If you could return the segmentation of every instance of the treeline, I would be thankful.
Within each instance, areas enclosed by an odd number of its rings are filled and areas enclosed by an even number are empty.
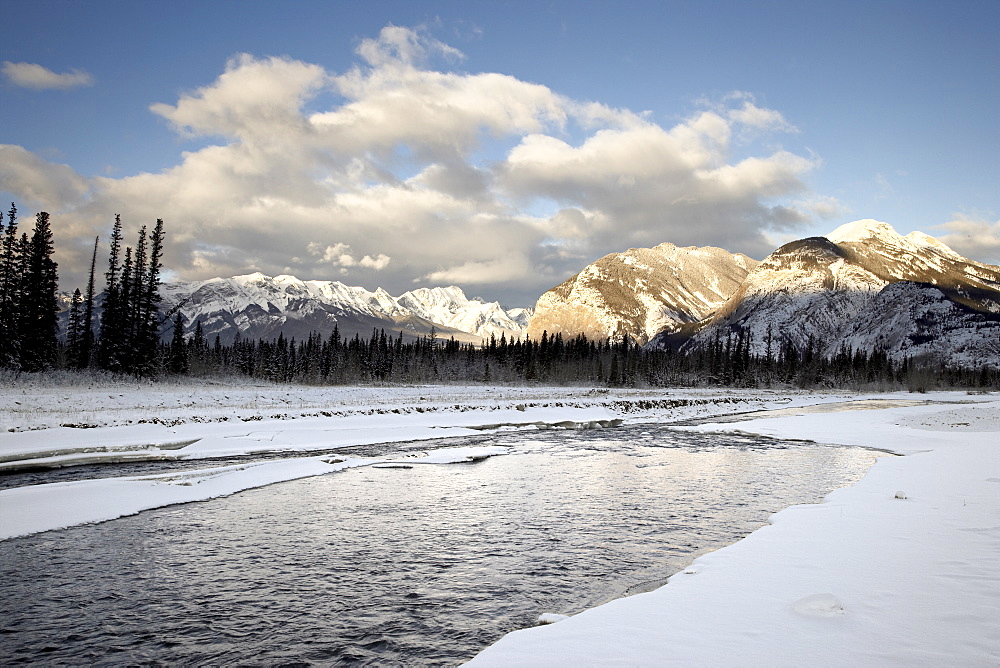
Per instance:
[[[49,213],[37,213],[31,237],[25,231],[18,236],[17,208],[13,203],[5,218],[0,215],[0,367],[16,371],[36,372],[54,368],[83,369],[92,368],[147,377],[161,373],[159,290],[164,231],[162,220],[158,220],[150,233],[145,226],[140,229],[136,245],[126,247],[122,258],[122,226],[120,216],[116,215],[112,233],[100,323],[95,322],[95,276],[98,242],[95,238],[86,293],[75,290],[70,303],[68,328],[64,341],[60,342],[58,322],[59,307],[57,263],[52,259],[54,250]]]
[[[695,352],[644,349],[628,339],[593,341],[580,334],[569,338],[543,333],[541,340],[494,338],[479,345],[439,339],[435,335],[407,341],[400,332],[394,336],[378,329],[369,337],[342,338],[337,327],[327,338],[315,333],[302,342],[280,336],[272,340],[236,340],[231,346],[207,341],[198,323],[193,336],[185,340],[178,318],[173,339],[162,352],[174,373],[214,376],[240,376],[276,382],[318,385],[389,383],[429,383],[580,384],[625,387],[714,386],[757,388],[763,387],[909,389],[922,392],[932,388],[1000,388],[1000,371],[988,368],[964,369],[922,360],[892,361],[884,351],[855,351],[844,347],[833,357],[818,355],[819,342],[809,341],[801,351],[788,341],[774,354],[754,354],[751,338],[739,332]]]
[[[31,235],[18,232],[16,207],[12,204],[6,220],[0,217],[0,368],[32,372],[55,368],[99,370],[150,379],[165,374],[200,377],[223,376],[302,384],[436,383],[579,384],[630,387],[692,386],[908,389],[922,391],[933,388],[1000,388],[1000,370],[986,367],[975,369],[953,367],[927,360],[892,361],[884,350],[852,350],[845,347],[832,356],[821,355],[822,343],[810,339],[803,347],[786,340],[767,345],[765,354],[756,354],[748,333],[735,331],[695,351],[647,350],[628,339],[593,341],[583,336],[544,335],[538,340],[496,337],[475,345],[435,336],[405,340],[403,334],[374,330],[370,337],[342,337],[338,327],[328,334],[313,333],[306,339],[240,339],[223,346],[218,336],[208,342],[199,321],[188,337],[181,313],[161,313],[159,291],[164,235],[162,219],[150,230],[140,228],[135,246],[122,247],[122,222],[115,215],[99,320],[95,314],[95,286],[98,240],[94,242],[87,287],[74,292],[69,307],[68,327],[61,343],[58,334],[58,279],[48,212],[37,213]],[[161,342],[172,321],[173,333],[168,343]]]

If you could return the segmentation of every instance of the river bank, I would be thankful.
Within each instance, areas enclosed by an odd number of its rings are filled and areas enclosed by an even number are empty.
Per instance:
[[[816,413],[689,427],[702,432],[739,431],[782,438],[877,447],[907,456],[882,458],[857,485],[832,492],[822,504],[792,507],[772,516],[771,524],[730,546],[700,557],[656,591],[614,601],[550,625],[513,632],[469,662],[469,666],[704,665],[800,666],[805,665],[994,666],[1000,663],[1000,438],[1000,402],[991,397],[967,397],[977,402],[963,405],[927,405],[854,412]]]

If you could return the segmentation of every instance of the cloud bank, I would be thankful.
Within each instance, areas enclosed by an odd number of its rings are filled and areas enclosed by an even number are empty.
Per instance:
[[[357,47],[358,64],[341,74],[291,58],[236,55],[215,82],[149,108],[181,135],[215,143],[183,154],[176,167],[120,178],[80,176],[67,166],[49,163],[17,146],[0,147],[0,187],[24,200],[22,208],[44,207],[55,215],[61,244],[61,277],[81,277],[94,234],[105,235],[116,211],[134,228],[164,217],[168,235],[165,262],[178,277],[193,279],[255,271],[324,278],[399,291],[421,284],[457,283],[477,294],[524,304],[603,254],[668,241],[682,245],[716,245],[760,256],[771,250],[766,234],[795,229],[837,203],[811,194],[801,180],[819,161],[778,149],[735,160],[736,148],[746,155],[748,138],[797,131],[778,111],[759,107],[751,96],[738,92],[666,128],[642,114],[563,96],[545,86],[498,73],[468,73],[451,69],[464,55],[419,29],[389,26]]]

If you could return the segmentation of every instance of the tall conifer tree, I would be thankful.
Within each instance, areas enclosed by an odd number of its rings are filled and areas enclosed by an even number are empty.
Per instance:
[[[80,343],[78,354],[73,361],[75,367],[81,369],[90,367],[95,339],[93,328],[93,320],[95,289],[95,277],[96,261],[99,237],[96,237],[93,250],[85,299],[83,309],[83,337]]]
[[[58,347],[57,340],[58,327],[57,318],[58,309],[57,294],[58,286],[57,265],[51,258],[54,249],[48,212],[39,212],[32,235],[27,247],[26,270],[24,274],[23,297],[20,310],[21,332],[21,369],[28,371],[40,371],[55,366]]]
[[[120,371],[122,368],[120,356],[122,319],[120,315],[120,303],[119,260],[122,237],[122,229],[120,215],[116,214],[110,242],[109,266],[105,276],[106,282],[105,295],[103,300],[98,345],[98,361],[101,368],[112,371]]]
[[[17,210],[15,204],[11,203],[7,225],[0,243],[0,367],[12,368],[19,367],[20,334],[18,330],[18,320],[20,292],[23,283],[21,272],[20,245],[18,241]]]
[[[78,287],[74,292],[72,298],[69,316],[68,329],[66,340],[66,367],[78,368],[78,363],[81,356],[81,349],[83,338],[83,318],[82,311],[83,297]]]

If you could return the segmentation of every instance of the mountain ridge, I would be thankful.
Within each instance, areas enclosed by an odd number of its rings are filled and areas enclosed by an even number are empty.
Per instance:
[[[752,352],[759,354],[787,341],[800,350],[813,345],[819,354],[834,355],[843,345],[856,349],[883,349],[892,358],[930,357],[953,363],[1000,365],[1000,267],[967,259],[926,234],[915,232],[902,236],[886,223],[867,219],[843,225],[824,237],[813,237],[790,242],[773,251],[751,272],[728,300],[683,341],[662,334],[651,341],[652,347],[678,347],[690,351],[702,350],[717,338],[738,334],[750,337]]]
[[[388,332],[401,332],[407,337],[427,336],[433,331],[444,338],[453,336],[460,341],[477,343],[491,335],[520,336],[524,331],[525,309],[504,310],[498,303],[467,298],[460,287],[422,288],[394,297],[380,287],[373,291],[335,281],[303,280],[287,274],[272,277],[258,272],[227,278],[170,282],[161,284],[161,311],[180,311],[189,333],[199,321],[206,336],[219,335],[223,341],[232,341],[237,331],[244,337],[269,338],[282,332],[286,337],[331,332],[336,324],[343,336],[369,336],[372,329],[384,329]]]
[[[758,262],[742,254],[735,254],[716,247],[678,247],[668,242],[648,249],[638,248],[606,255],[539,297],[526,335],[537,340],[544,333],[583,334],[593,339],[628,337],[641,344],[665,329],[673,331],[686,324],[699,321],[715,310]]]
[[[754,354],[776,353],[783,344],[829,356],[847,348],[885,351],[893,359],[927,357],[953,363],[1000,366],[1000,267],[965,258],[942,242],[918,230],[902,236],[889,224],[869,218],[843,224],[826,235],[792,240],[758,261],[717,248],[678,247],[667,243],[648,249],[633,249],[604,256],[540,296],[527,335],[538,339],[543,331],[601,339],[625,336],[653,348],[668,348],[696,352],[721,339],[741,335],[750,339]]]

